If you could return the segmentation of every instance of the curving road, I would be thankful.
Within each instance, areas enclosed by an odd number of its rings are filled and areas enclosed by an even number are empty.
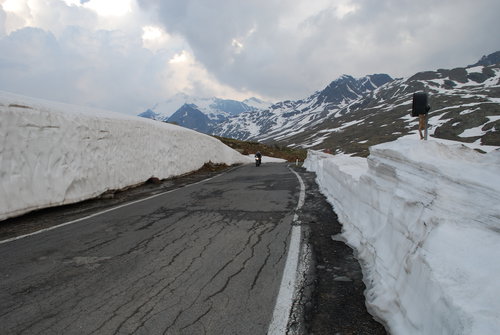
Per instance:
[[[265,164],[258,168],[248,165],[237,168],[204,182],[175,190],[45,232],[0,244],[0,322],[2,334],[265,334],[270,324],[286,258],[292,223],[299,196],[299,181],[285,164]]]

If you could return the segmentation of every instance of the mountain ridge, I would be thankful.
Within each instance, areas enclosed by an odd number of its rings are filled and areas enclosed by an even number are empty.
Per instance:
[[[179,93],[160,103],[156,104],[138,116],[165,122],[175,123],[194,130],[209,134],[213,133],[216,126],[241,113],[255,111],[269,104],[264,101],[254,97],[241,101],[226,99],[221,99],[216,97],[206,98],[193,97],[183,93]]]
[[[299,131],[302,127],[320,122],[334,110],[346,105],[366,94],[377,87],[391,81],[391,76],[384,74],[377,74],[355,79],[351,76],[344,75],[333,81],[324,89],[316,92],[304,99],[282,101],[271,105],[268,109],[255,111],[251,113],[243,113],[217,126],[214,132],[215,135],[240,139],[259,140],[265,141],[275,137],[278,141],[281,136]],[[376,79],[374,84],[371,78]]]
[[[500,146],[500,51],[484,56],[477,62],[471,65],[449,69],[440,69],[433,71],[422,71],[405,78],[394,79],[386,74],[373,74],[360,78],[344,75],[334,80],[321,91],[317,91],[304,99],[279,101],[264,108],[254,108],[222,118],[212,124],[206,132],[214,135],[242,140],[258,141],[299,148],[326,149],[333,152],[342,152],[366,156],[371,145],[394,140],[399,137],[415,133],[418,122],[410,116],[412,96],[416,92],[428,92],[431,108],[429,115],[429,135],[434,137],[484,145]]]
[[[296,147],[319,149],[328,149],[333,152],[342,152],[364,156],[368,155],[368,148],[373,145],[394,140],[402,136],[415,134],[418,124],[416,118],[410,116],[413,92],[428,92],[431,109],[428,120],[430,137],[438,138],[480,145],[500,146],[500,62],[490,65],[471,65],[463,68],[445,69],[419,72],[410,77],[397,79],[376,89],[366,97],[362,98],[343,108],[332,118],[325,118],[322,124],[304,129],[302,133],[279,139],[281,144]],[[496,58],[487,56],[482,58],[490,60]]]
[[[138,116],[149,118],[153,118],[160,121],[166,121],[180,108],[185,104],[195,105],[197,109],[212,119],[218,119],[221,115],[227,117],[232,115],[236,115],[242,112],[265,107],[271,104],[269,103],[254,97],[240,101],[229,99],[223,99],[215,97],[196,97],[188,95],[184,93],[178,93],[173,96],[161,102],[155,104],[144,112],[139,114]]]

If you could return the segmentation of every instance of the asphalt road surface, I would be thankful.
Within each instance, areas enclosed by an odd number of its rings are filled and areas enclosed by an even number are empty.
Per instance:
[[[299,179],[286,164],[264,164],[259,167],[248,165],[234,168],[210,179],[178,189],[176,185],[145,186],[148,192],[129,191],[113,199],[104,199],[9,220],[0,224],[0,239],[34,231],[36,226],[46,227],[77,219],[89,214],[93,216],[58,228],[8,242],[0,242],[0,334],[266,334],[272,318],[286,260],[293,225],[302,224],[303,230],[302,243],[309,245],[311,263],[296,295],[289,325],[289,334],[385,334],[384,329],[365,311],[361,271],[349,247],[329,237],[342,229],[331,209],[314,184],[314,174],[298,169],[306,184],[307,193],[304,208],[297,210],[300,192]]]
[[[199,184],[190,186],[56,229],[0,245],[0,325],[2,334],[261,334],[265,334],[271,318],[285,260],[291,224],[298,197],[299,187],[297,177],[283,164],[265,164],[258,168],[249,164]]]

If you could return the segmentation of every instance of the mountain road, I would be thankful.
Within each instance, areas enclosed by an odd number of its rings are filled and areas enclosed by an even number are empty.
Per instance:
[[[307,195],[303,213],[298,206],[301,190],[300,175],[286,164],[264,164],[259,167],[248,165],[237,167],[208,179],[125,203],[76,218],[74,213],[67,216],[70,221],[45,230],[0,241],[0,321],[2,334],[266,334],[272,321],[289,249],[292,229],[300,222],[317,215],[318,203],[308,204]],[[298,322],[290,333],[304,333],[317,323],[317,334],[336,329],[324,322],[325,316],[318,309],[321,294],[313,293],[318,271],[313,269],[306,274],[301,285],[311,285],[311,290],[303,290],[295,299],[300,304]],[[362,317],[375,324],[376,334],[383,334],[383,329],[364,309]],[[313,224],[302,238],[303,244],[314,235]],[[315,182],[309,173],[306,184]],[[363,306],[362,292],[356,299]],[[319,265],[319,272],[326,267]],[[332,212],[327,204],[326,211]]]

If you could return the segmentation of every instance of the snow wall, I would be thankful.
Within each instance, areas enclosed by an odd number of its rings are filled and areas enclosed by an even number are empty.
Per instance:
[[[137,117],[41,100],[0,92],[0,220],[45,207],[72,203],[95,197],[109,190],[120,189],[146,181],[151,177],[166,178],[187,173],[199,169],[207,162],[232,164],[252,162],[249,158],[242,155],[212,137],[173,125]]]
[[[500,327],[500,154],[498,149],[487,154],[481,154],[461,145],[446,145],[431,141],[400,140],[371,147],[368,159],[343,155],[336,156],[310,151],[304,167],[317,173],[317,182],[333,207],[343,225],[343,236],[356,251],[364,272],[364,280],[367,287],[365,294],[369,311],[384,322],[391,334],[498,334]]]

